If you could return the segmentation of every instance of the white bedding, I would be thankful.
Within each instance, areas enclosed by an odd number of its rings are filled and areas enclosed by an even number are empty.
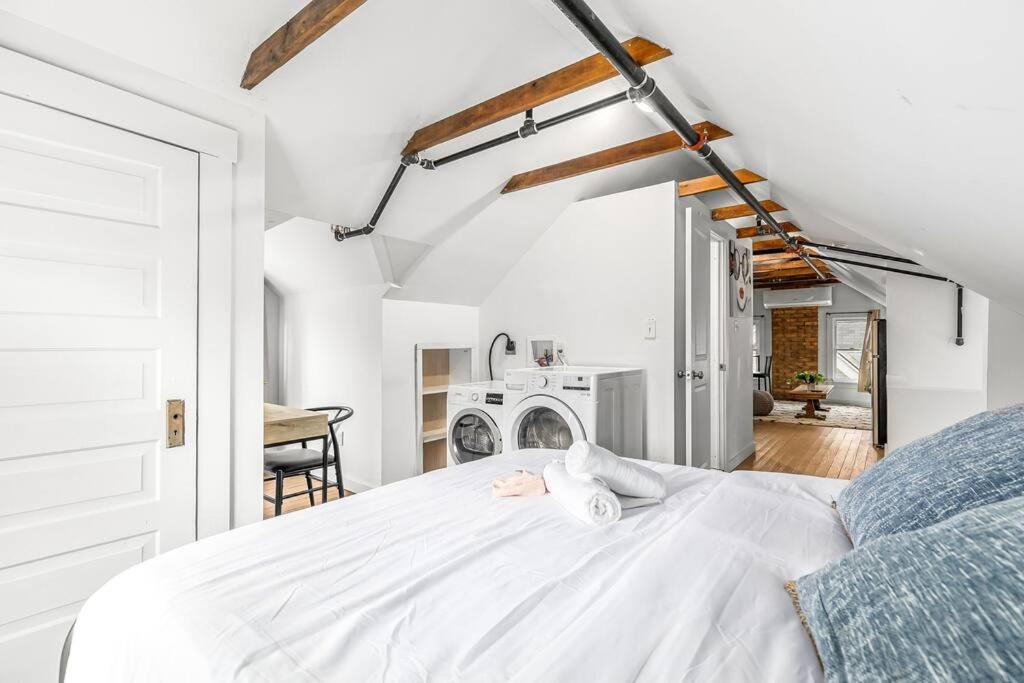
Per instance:
[[[782,474],[726,473],[647,463],[665,475],[670,493],[662,505],[625,511],[620,522],[604,527],[587,526],[568,514],[551,497],[492,499],[490,485],[494,476],[522,467],[537,472],[560,451],[521,451],[436,472],[213,537],[150,560],[116,577],[87,601],[76,624],[67,683],[131,681],[419,681],[423,680],[520,681],[813,681],[822,678],[816,655],[792,608],[782,583],[818,568],[851,549],[830,501],[847,482]]]

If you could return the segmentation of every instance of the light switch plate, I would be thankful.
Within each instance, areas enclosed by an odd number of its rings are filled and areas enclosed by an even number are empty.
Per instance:
[[[656,318],[652,317],[648,317],[646,325],[645,336],[644,338],[648,340],[652,340],[656,339]]]

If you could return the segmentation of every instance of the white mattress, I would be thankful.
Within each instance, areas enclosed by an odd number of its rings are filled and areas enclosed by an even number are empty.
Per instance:
[[[851,548],[830,502],[846,482],[782,474],[724,473],[647,463],[667,476],[670,495],[662,506],[626,511],[621,521],[603,529],[586,526],[565,513],[553,498],[491,499],[490,483],[494,476],[521,466],[536,471],[561,451],[522,451],[436,472],[210,538],[150,560],[116,577],[86,602],[76,626],[67,680],[71,683],[129,681],[365,681],[369,680],[576,681],[680,680],[709,681],[815,681],[822,677],[815,653],[792,608],[782,583],[818,568]]]

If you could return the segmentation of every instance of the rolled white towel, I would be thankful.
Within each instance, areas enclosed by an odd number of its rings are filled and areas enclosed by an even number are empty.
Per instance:
[[[602,481],[614,492],[625,496],[662,499],[666,496],[667,490],[665,481],[661,474],[651,469],[615,454],[595,444],[584,441],[576,441],[568,450],[565,460],[565,467],[570,474],[577,477],[592,476]]]
[[[619,498],[604,485],[590,478],[578,478],[569,474],[563,462],[556,460],[546,465],[543,472],[545,484],[550,494],[569,512],[584,522],[600,526],[618,521],[621,517],[622,510]]]

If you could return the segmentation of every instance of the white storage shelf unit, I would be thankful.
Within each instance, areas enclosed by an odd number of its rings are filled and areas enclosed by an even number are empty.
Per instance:
[[[417,461],[423,473],[445,467],[447,463],[447,398],[449,385],[467,383],[473,380],[472,374],[474,349],[470,346],[439,344],[417,344],[416,353]]]

